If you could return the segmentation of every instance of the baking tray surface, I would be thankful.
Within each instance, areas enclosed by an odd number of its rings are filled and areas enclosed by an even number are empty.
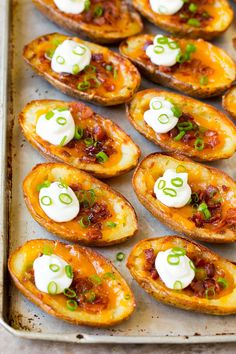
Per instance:
[[[0,224],[1,230],[1,241],[0,245],[2,257],[0,265],[1,276],[0,281],[0,312],[2,325],[16,335],[33,339],[42,339],[75,342],[99,343],[103,342],[120,343],[190,343],[230,341],[236,340],[236,316],[218,317],[189,312],[163,305],[157,302],[142,290],[131,277],[124,262],[116,262],[115,258],[116,252],[123,251],[127,256],[132,248],[140,239],[162,235],[174,234],[173,232],[162,225],[138,202],[131,186],[131,180],[133,171],[123,176],[107,180],[108,184],[123,194],[133,205],[138,215],[139,223],[139,232],[132,240],[123,244],[105,249],[97,250],[112,261],[128,282],[133,290],[137,301],[137,309],[129,320],[113,328],[107,329],[89,328],[67,324],[46,314],[23,297],[13,285],[7,275],[6,266],[6,254],[12,251],[29,239],[44,238],[56,239],[33,220],[27,210],[23,199],[22,188],[22,182],[24,178],[34,165],[44,161],[23,137],[17,122],[17,116],[19,112],[26,103],[34,99],[60,99],[70,101],[70,97],[63,95],[34,73],[24,62],[22,56],[22,49],[24,45],[36,37],[46,33],[59,32],[66,33],[62,29],[51,23],[38,12],[33,5],[31,0],[11,0],[10,38],[7,37],[8,29],[8,0],[2,0],[0,5],[1,85],[0,89],[1,139],[1,198],[3,205]],[[126,117],[124,106],[108,108],[89,105],[97,112],[110,118],[122,127],[134,140],[140,147],[142,151],[142,158],[148,154],[159,150],[155,145],[145,139],[131,126]],[[236,34],[236,20],[228,31],[218,39],[213,42],[225,49],[235,59],[235,52],[232,45],[232,39]],[[236,179],[236,154],[231,159],[210,164],[223,170]],[[225,257],[236,262],[236,244],[231,245],[209,246]],[[141,89],[156,87],[158,86],[143,79]],[[158,29],[145,22],[145,30],[152,33],[157,33]],[[220,108],[220,98],[206,101]],[[7,215],[7,200],[8,192],[10,197],[10,211]],[[6,168],[6,153],[8,153],[8,168]],[[7,57],[7,48],[9,44],[9,57]],[[8,126],[8,139],[5,137]],[[236,5],[231,4],[236,12]],[[5,89],[8,82],[8,90]]]

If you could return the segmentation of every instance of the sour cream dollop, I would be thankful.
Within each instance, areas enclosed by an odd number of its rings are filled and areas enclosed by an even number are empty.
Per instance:
[[[191,197],[191,189],[188,183],[188,173],[182,172],[184,173],[178,173],[173,169],[167,169],[162,177],[159,177],[155,183],[154,188],[154,192],[158,200],[165,205],[169,207],[180,208],[186,205],[189,201]]]
[[[75,125],[74,120],[71,114],[69,109],[63,109],[54,109],[40,116],[36,124],[36,134],[40,136],[44,140],[56,146],[64,146],[70,142],[73,138],[75,133]]]
[[[168,37],[161,35],[157,35],[154,39],[153,44],[148,46],[146,50],[146,54],[150,59],[153,64],[157,65],[161,65],[170,67],[176,64],[177,62],[177,58],[181,51],[177,42],[173,40]]]
[[[162,251],[158,253],[155,262],[155,267],[162,281],[163,281],[167,288],[172,289],[180,290],[185,288],[190,285],[195,276],[194,266],[193,266],[192,262],[189,257],[183,254],[178,256],[172,251],[175,249],[169,249],[162,252]]]
[[[54,294],[58,294],[62,293],[65,289],[70,287],[73,279],[73,275],[72,272],[66,272],[66,267],[70,267],[67,262],[66,262],[61,258],[56,255],[43,255],[37,258],[36,258],[33,264],[35,284],[38,290],[47,293]],[[67,276],[71,273],[71,277]]]
[[[57,222],[66,222],[74,219],[78,214],[80,210],[80,205],[78,199],[75,194],[73,190],[68,186],[66,186],[60,182],[53,182],[47,187],[41,187],[39,194],[39,202],[42,209],[46,214],[49,218]]]
[[[168,132],[176,126],[178,122],[178,118],[174,115],[173,111],[174,105],[169,101],[162,97],[155,97],[151,99],[150,104],[150,109],[144,112],[144,119],[147,124],[157,133],[166,133]]]
[[[171,1],[163,0],[150,0],[150,4],[151,8],[155,13],[165,15],[171,15],[175,14],[183,7],[184,3],[184,1],[182,0],[169,0]]]
[[[65,13],[75,14],[79,14],[83,12],[85,9],[86,0],[54,0],[55,5],[59,8],[58,9]]]
[[[53,55],[51,62],[51,67],[54,72],[61,73],[67,73],[75,75],[82,71],[86,66],[90,64],[91,58],[91,53],[90,49],[86,46],[73,40],[66,40],[57,47]]]

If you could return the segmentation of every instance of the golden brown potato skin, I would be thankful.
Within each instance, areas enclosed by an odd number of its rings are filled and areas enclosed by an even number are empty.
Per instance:
[[[138,71],[132,63],[118,54],[106,48],[93,43],[84,41],[76,37],[71,37],[57,33],[49,34],[37,38],[25,46],[23,52],[24,59],[32,68],[36,73],[44,78],[52,85],[64,93],[77,99],[81,99],[105,106],[109,106],[121,104],[129,101],[140,85],[140,75]],[[58,41],[62,42],[67,39],[71,39],[85,45],[90,48],[92,54],[103,54],[106,61],[111,63],[116,67],[118,67],[117,79],[114,79],[112,83],[115,85],[115,90],[109,91],[101,85],[97,88],[91,88],[86,91],[77,90],[78,79],[83,72],[82,72],[77,75],[71,75],[67,76],[66,80],[57,73],[51,69],[50,61],[45,59],[45,54],[47,50],[51,48],[51,43]],[[44,61],[42,64],[42,58]]]
[[[236,313],[236,291],[235,287],[236,275],[236,266],[230,262],[209,249],[192,241],[187,240],[178,236],[164,236],[166,237],[151,238],[140,241],[133,249],[130,254],[128,259],[127,266],[134,278],[145,291],[151,295],[157,300],[166,304],[186,310],[201,312],[213,315],[228,315]],[[153,248],[155,253],[174,247],[180,247],[185,249],[188,255],[199,255],[205,260],[224,270],[228,274],[231,279],[231,288],[222,294],[222,296],[215,299],[208,299],[195,296],[189,296],[184,290],[180,291],[175,291],[168,289],[160,279],[153,280],[149,273],[143,269],[143,266],[145,261],[144,250],[147,249]]]
[[[199,9],[203,8],[214,18],[205,26],[201,24],[199,27],[190,26],[186,23],[180,23],[176,19],[174,15],[160,15],[156,13],[152,10],[150,5],[149,0],[132,0],[133,6],[147,19],[154,24],[161,28],[178,36],[184,37],[195,38],[200,38],[210,40],[226,31],[232,22],[234,15],[233,11],[227,0],[220,0],[215,1],[213,5],[211,4],[198,5]]]
[[[125,132],[117,125],[110,120],[103,117],[97,114],[90,108],[82,103],[73,102],[69,103],[64,101],[54,100],[36,100],[27,104],[23,109],[19,116],[19,121],[23,133],[26,138],[44,157],[50,161],[64,162],[77,168],[84,170],[93,174],[94,176],[102,178],[109,178],[123,174],[134,168],[137,164],[141,153],[139,148]],[[72,115],[76,124],[80,127],[85,124],[89,128],[94,128],[98,126],[102,127],[106,133],[108,138],[114,139],[114,147],[116,151],[110,156],[109,160],[104,163],[96,163],[87,161],[83,159],[84,156],[79,155],[78,149],[68,146],[63,147],[54,145],[40,138],[36,132],[36,122],[40,115],[59,107],[67,107],[72,110]],[[73,107],[81,113],[82,114],[73,114]]]
[[[223,97],[222,101],[223,107],[226,111],[231,116],[235,119],[236,119],[236,86],[234,86],[228,90]]]
[[[194,70],[189,71],[187,75],[185,69],[181,70],[181,66],[177,68],[174,72],[164,72],[156,65],[152,63],[145,53],[145,45],[148,43],[153,42],[154,36],[150,34],[143,34],[131,37],[123,41],[120,45],[120,53],[132,61],[148,79],[163,86],[170,87],[194,97],[203,98],[220,95],[231,86],[236,76],[236,69],[234,61],[221,49],[201,39],[181,39],[173,38],[180,46],[181,50],[185,50],[187,44],[194,44],[197,49],[193,54],[191,58],[200,61],[205,67],[209,67],[214,70],[209,76],[209,84],[201,85],[199,75],[194,74]]]
[[[202,241],[214,243],[230,243],[236,241],[236,231],[225,226],[220,229],[205,226],[200,228],[195,226],[195,223],[188,218],[192,216],[192,208],[189,204],[182,208],[170,208],[158,201],[153,192],[154,185],[157,179],[164,174],[165,170],[169,168],[176,169],[179,165],[184,166],[188,175],[188,182],[194,192],[200,189],[203,189],[210,185],[220,188],[220,193],[222,197],[222,203],[223,215],[226,216],[227,212],[230,208],[235,208],[236,189],[236,185],[232,178],[222,171],[215,168],[197,163],[182,155],[170,155],[159,153],[153,153],[146,157],[138,166],[135,171],[133,178],[133,188],[139,200],[157,219],[170,228],[191,238]],[[226,186],[226,190],[224,191],[222,186]]]
[[[8,261],[8,268],[16,287],[20,290],[22,294],[48,314],[76,325],[80,325],[102,327],[107,327],[115,325],[126,319],[131,315],[135,308],[135,300],[132,292],[126,282],[110,261],[91,249],[81,247],[77,245],[70,245],[55,241],[43,239],[38,239],[29,241],[12,253]],[[62,258],[72,267],[73,271],[80,271],[81,275],[86,277],[96,274],[103,279],[103,282],[107,288],[109,296],[109,300],[108,307],[97,313],[90,312],[78,306],[75,311],[70,311],[66,306],[66,300],[64,295],[52,295],[39,291],[34,284],[28,279],[24,277],[26,270],[31,268],[34,261],[43,251],[45,247],[53,249],[53,253]],[[115,279],[104,279],[102,275],[109,272],[114,274]],[[129,299],[123,299],[121,295],[129,295]],[[81,260],[85,261],[82,264]]]
[[[188,97],[177,94],[167,91],[155,89],[148,89],[136,93],[131,101],[126,106],[126,110],[128,118],[132,125],[143,135],[149,140],[160,146],[166,151],[185,155],[198,160],[207,161],[228,158],[232,156],[236,149],[236,129],[234,124],[229,120],[227,116],[214,107]],[[144,112],[148,110],[150,101],[153,97],[163,97],[170,100],[175,105],[185,114],[188,114],[193,117],[195,122],[206,128],[215,130],[219,134],[220,144],[215,146],[214,148],[208,148],[201,151],[196,150],[187,143],[180,141],[176,141],[165,134],[158,134],[144,121],[143,116]]]
[[[120,243],[125,241],[133,236],[138,229],[136,214],[131,204],[120,194],[111,188],[106,184],[96,179],[85,172],[79,170],[74,167],[61,163],[43,163],[35,166],[31,172],[26,177],[23,183],[23,190],[25,201],[29,211],[34,219],[42,226],[52,233],[66,240],[80,243],[85,245],[102,246],[107,246]],[[101,226],[102,238],[93,237],[97,230],[91,226],[85,228],[81,227],[78,217],[68,222],[58,223],[49,218],[44,212],[40,206],[39,201],[39,192],[37,187],[47,180],[53,182],[61,180],[69,186],[79,186],[79,189],[86,190],[96,190],[96,198],[99,203],[103,201],[106,203],[111,215],[109,218],[101,221]],[[105,224],[109,221],[116,222],[116,227],[110,228]],[[117,214],[117,208],[119,211]]]
[[[66,14],[60,11],[56,6],[53,0],[33,0],[33,2],[39,11],[49,19],[67,30],[79,35],[81,34],[85,35],[95,42],[108,44],[121,41],[123,39],[132,35],[134,35],[142,31],[143,26],[142,21],[139,14],[130,6],[123,0],[116,0],[117,6],[119,7],[123,17],[118,20],[114,18],[112,25],[102,25],[87,23],[83,20],[83,14],[79,15]]]

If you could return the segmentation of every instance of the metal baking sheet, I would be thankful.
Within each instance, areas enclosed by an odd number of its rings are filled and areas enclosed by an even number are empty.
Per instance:
[[[40,35],[57,31],[64,32],[37,12],[30,0],[1,0],[0,7],[0,43],[1,47],[0,100],[0,108],[1,168],[0,172],[1,182],[1,217],[0,221],[1,233],[0,248],[1,248],[0,265],[0,321],[3,326],[15,335],[27,338],[66,341],[70,342],[103,343],[190,343],[236,341],[236,316],[218,317],[188,312],[163,305],[155,301],[139,287],[131,277],[124,262],[117,264],[114,257],[118,251],[123,251],[127,256],[136,242],[143,238],[174,233],[153,218],[137,200],[131,186],[132,172],[120,177],[107,181],[111,186],[126,196],[136,209],[139,221],[139,231],[133,240],[117,246],[97,250],[113,261],[133,289],[137,302],[137,309],[130,319],[116,327],[108,329],[90,328],[71,325],[49,316],[23,297],[13,285],[7,272],[6,263],[8,254],[29,239],[42,238],[54,239],[54,237],[35,222],[28,212],[24,203],[22,192],[22,180],[35,164],[43,161],[38,152],[34,150],[21,134],[17,119],[18,113],[26,103],[33,99],[49,98],[54,99],[70,100],[70,98],[60,93],[41,78],[37,77],[24,62],[22,56],[22,47],[29,41]],[[142,149],[142,157],[152,152],[159,151],[157,147],[138,134],[126,119],[124,105],[111,108],[104,108],[90,105],[98,112],[112,119],[117,123],[129,134]],[[230,55],[235,58],[235,53],[232,46],[232,38],[236,33],[236,20],[229,30],[214,43],[225,48]],[[236,155],[228,160],[212,164],[225,171],[236,179]],[[227,258],[236,261],[236,244],[229,245],[209,246]],[[158,29],[146,22],[145,30],[157,34]],[[143,79],[141,89],[157,86]],[[220,108],[220,98],[207,101]],[[11,6],[10,12],[11,16],[7,16],[9,1]]]

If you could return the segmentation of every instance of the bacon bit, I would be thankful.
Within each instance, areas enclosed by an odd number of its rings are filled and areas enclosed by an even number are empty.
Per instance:
[[[97,240],[102,239],[102,233],[100,229],[92,228],[91,229],[87,231],[86,236],[87,238],[88,236],[88,239],[93,241]]]
[[[201,60],[193,58],[191,61],[185,62],[179,65],[179,67],[183,75],[189,76],[190,75],[199,76],[197,75],[209,76],[213,74],[215,70],[210,67],[204,65],[201,61]]]
[[[172,67],[171,67],[160,65],[159,67],[158,65],[158,70],[164,73],[171,73],[173,71]]]
[[[78,191],[82,190],[82,185],[78,183],[72,183],[71,185],[70,183],[70,187],[73,191],[77,192],[75,191]]]
[[[92,224],[95,224],[108,218],[112,216],[107,206],[108,205],[103,202],[99,203],[101,204],[95,203],[89,210],[88,217]]]
[[[82,103],[78,102],[71,102],[70,105],[71,113],[73,117],[80,117],[84,119],[86,119],[90,118],[95,114],[91,108]]]
[[[236,38],[233,38],[233,45],[236,50]]]
[[[101,126],[97,125],[93,128],[93,135],[95,140],[98,141],[103,141],[107,139],[107,135],[105,131]]]
[[[230,227],[231,226],[236,226],[236,208],[231,208],[227,211],[227,215],[225,219],[226,224]]]
[[[207,263],[204,268],[205,268],[207,276],[209,277],[207,278],[213,278],[215,274],[216,270],[214,264],[212,263]]]
[[[222,190],[225,192],[229,191],[229,187],[228,187],[224,185],[222,185]]]
[[[92,60],[94,60],[94,61],[99,63],[104,61],[104,57],[102,53],[95,53],[93,54],[92,55]]]
[[[155,268],[155,259],[156,257],[154,253],[154,249],[152,248],[148,249],[145,249],[144,251],[146,262],[144,266],[144,270],[147,271],[149,271],[152,279],[156,280],[159,276]]]

